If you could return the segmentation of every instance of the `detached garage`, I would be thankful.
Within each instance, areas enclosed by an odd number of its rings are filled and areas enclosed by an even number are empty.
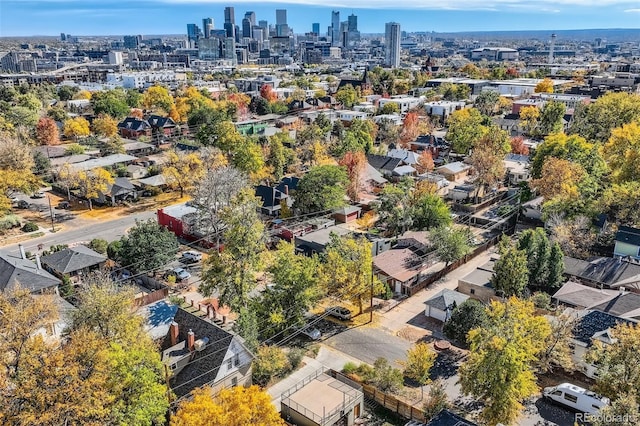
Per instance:
[[[442,322],[446,322],[450,317],[453,310],[457,306],[461,304],[470,297],[466,295],[449,289],[443,289],[443,290],[425,302],[426,307],[425,310],[425,316],[436,319]]]

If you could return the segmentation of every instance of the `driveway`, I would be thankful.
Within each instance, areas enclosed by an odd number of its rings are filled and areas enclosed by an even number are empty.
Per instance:
[[[444,289],[455,290],[458,286],[458,279],[463,277],[488,261],[493,253],[493,249],[490,249],[448,274],[440,280],[436,282],[409,298],[404,300],[389,311],[381,314],[380,325],[390,332],[395,334],[407,326],[408,324],[421,323],[421,321],[415,321],[424,318],[425,305],[424,302]]]
[[[382,330],[365,326],[345,330],[326,339],[324,344],[351,357],[372,365],[376,359],[382,357],[387,359],[390,363],[406,360],[406,352],[412,345],[411,343]],[[397,367],[401,367],[398,363]]]

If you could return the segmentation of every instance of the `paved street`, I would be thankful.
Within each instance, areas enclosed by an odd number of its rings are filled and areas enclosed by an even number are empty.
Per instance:
[[[108,241],[112,241],[118,239],[125,234],[126,230],[133,226],[136,220],[147,220],[156,216],[156,211],[148,211],[109,221],[85,221],[82,225],[75,227],[71,224],[67,224],[67,229],[54,233],[48,233],[41,237],[23,241],[22,243],[26,251],[36,252],[39,244],[43,244],[45,249],[52,245],[73,243],[81,241],[89,241],[94,238],[102,238]],[[18,248],[18,243],[2,246],[0,250],[5,253],[16,253]]]

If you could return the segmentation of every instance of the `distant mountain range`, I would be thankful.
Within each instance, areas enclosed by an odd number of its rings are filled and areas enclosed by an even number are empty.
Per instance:
[[[569,30],[533,30],[511,31],[483,31],[463,32],[441,33],[431,33],[438,37],[449,38],[469,38],[481,40],[495,40],[499,39],[510,40],[521,40],[528,39],[545,41],[550,39],[551,34],[555,33],[559,41],[563,39],[592,41],[596,38],[600,38],[609,42],[636,41],[640,43],[640,28],[636,29],[591,29]]]

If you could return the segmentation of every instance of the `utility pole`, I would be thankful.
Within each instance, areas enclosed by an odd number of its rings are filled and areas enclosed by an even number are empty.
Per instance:
[[[374,277],[374,266],[372,261],[371,269],[370,292],[370,314],[369,323],[373,323],[373,305]]]
[[[54,222],[54,215],[51,203],[51,200],[49,195],[47,195],[48,203],[50,212],[51,220],[52,232],[56,232]]]

